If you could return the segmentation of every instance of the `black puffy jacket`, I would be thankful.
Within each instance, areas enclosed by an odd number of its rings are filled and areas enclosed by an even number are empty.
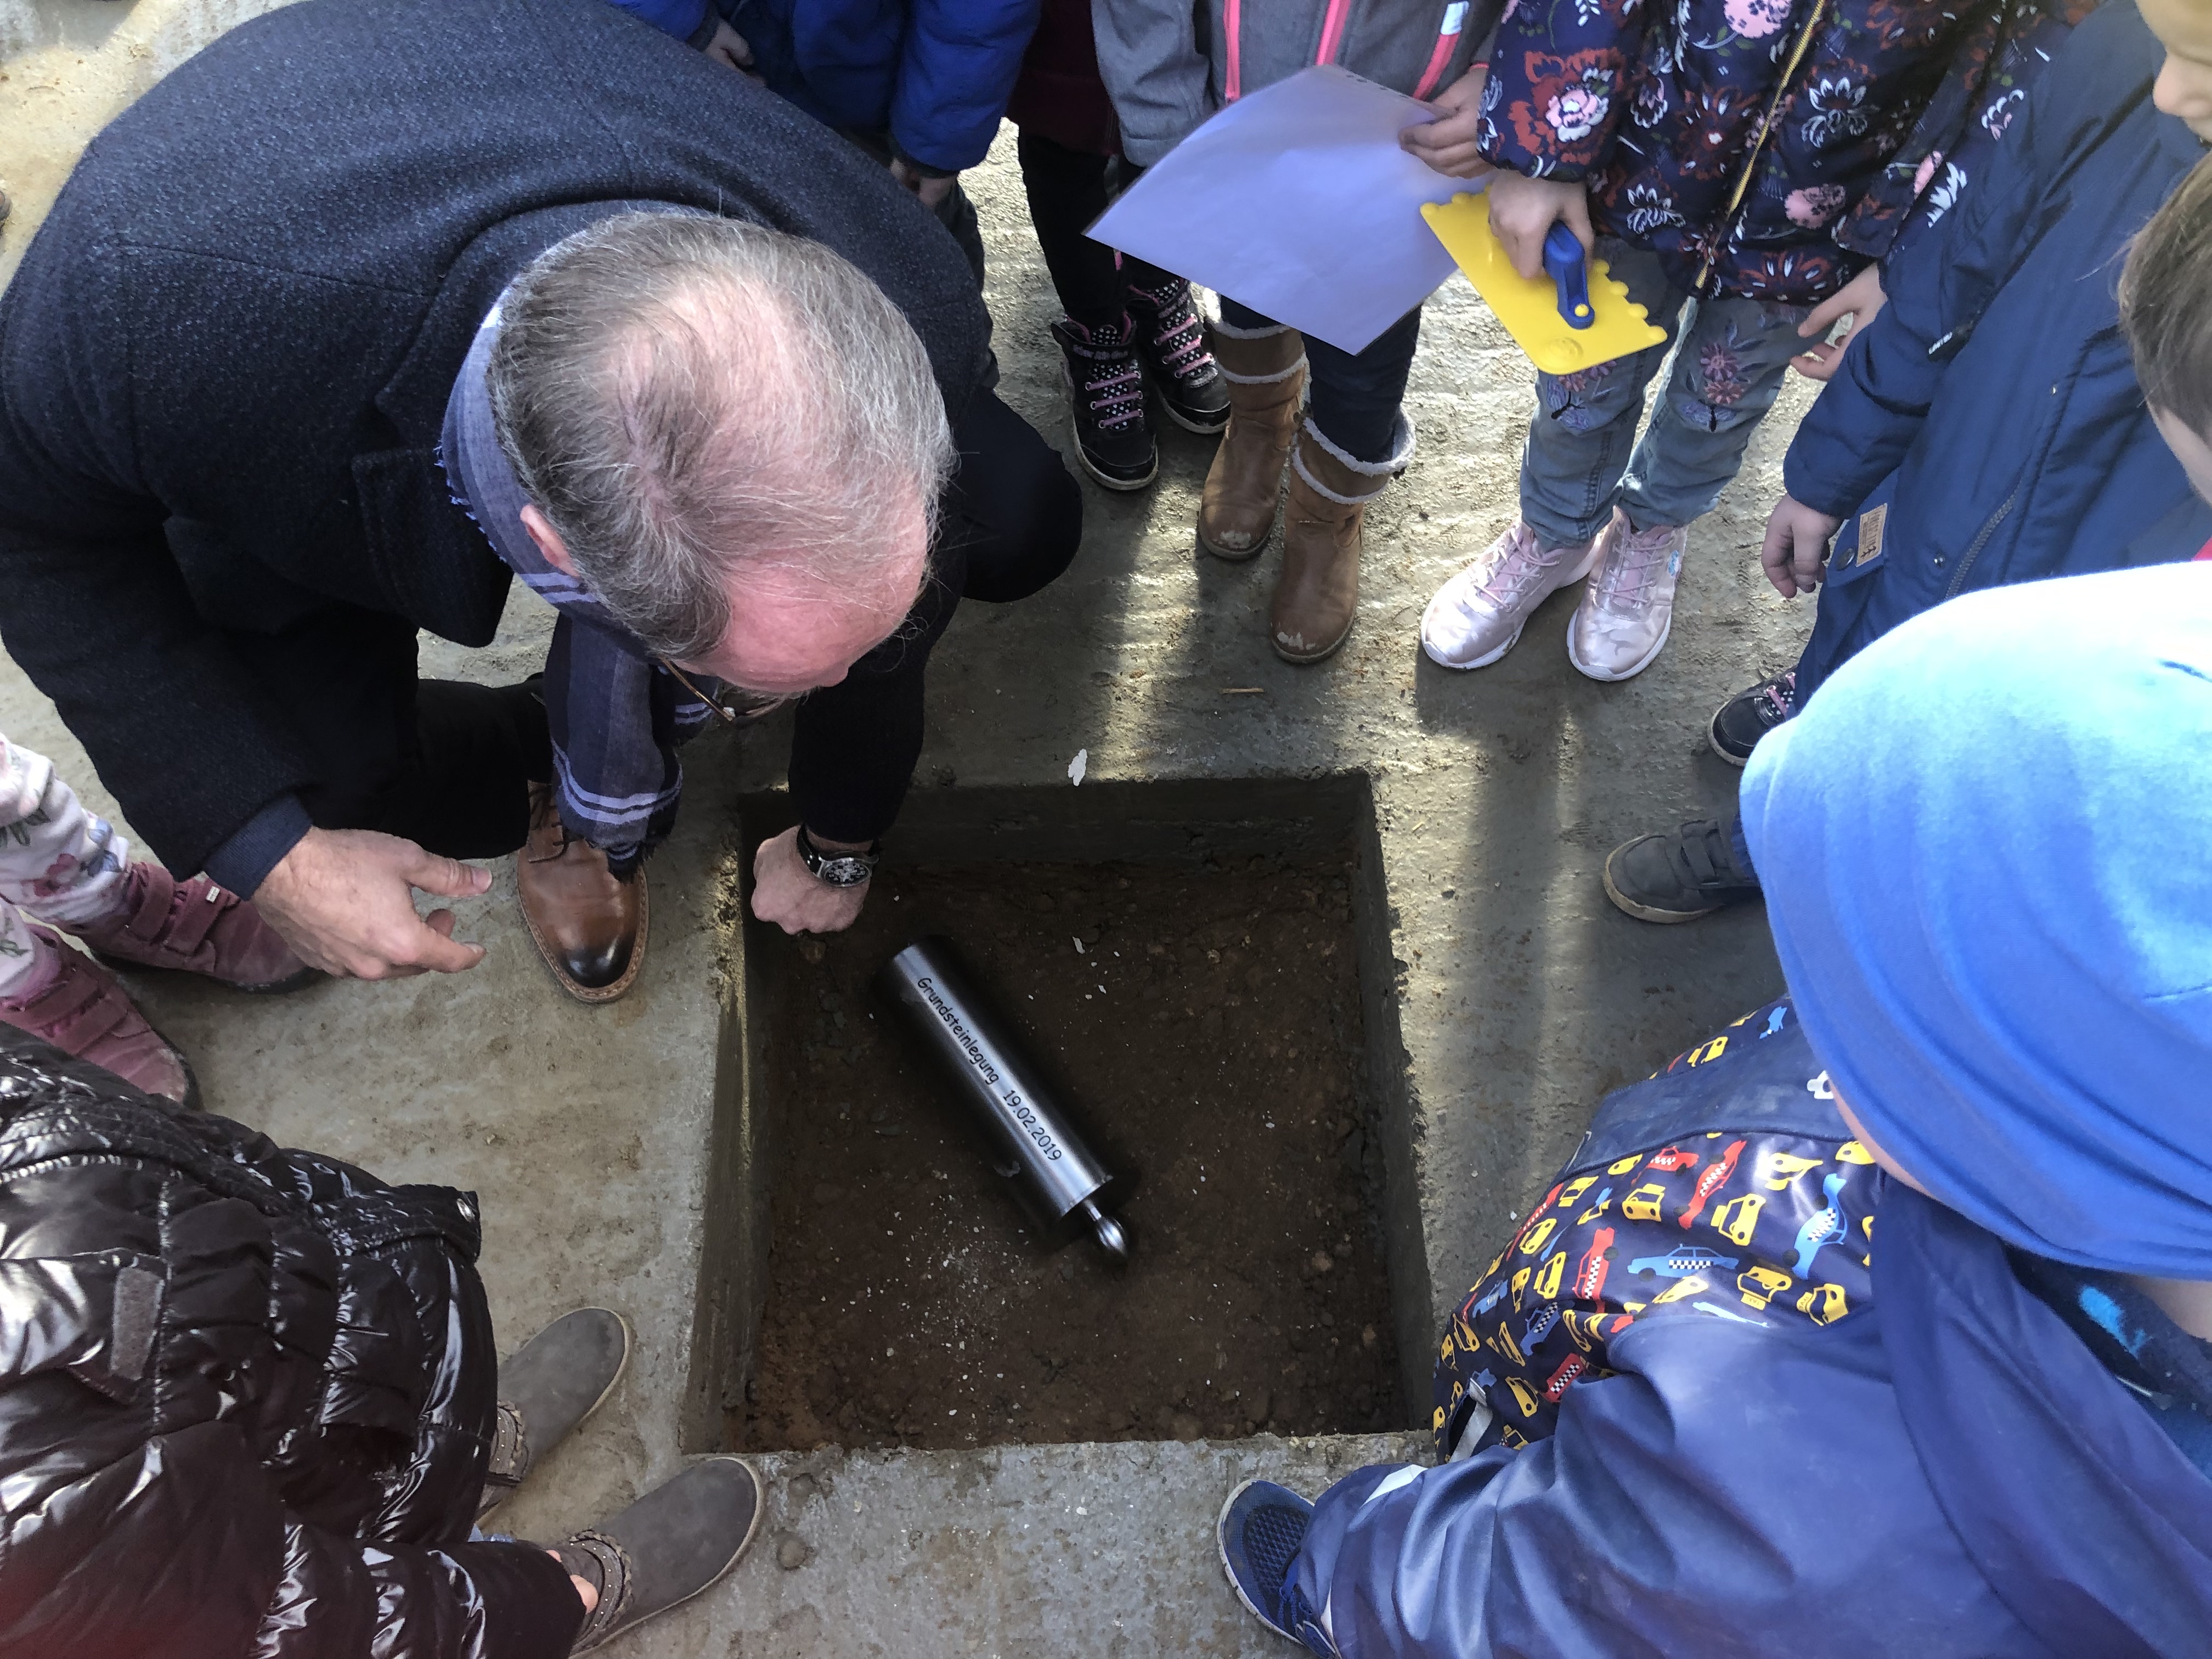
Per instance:
[[[583,1616],[559,1563],[528,1544],[469,1541],[495,1410],[496,1353],[475,1260],[479,1236],[474,1199],[440,1187],[390,1187],[337,1160],[285,1150],[240,1124],[143,1096],[113,1077],[0,1026],[0,1656],[27,1659],[558,1659]]]

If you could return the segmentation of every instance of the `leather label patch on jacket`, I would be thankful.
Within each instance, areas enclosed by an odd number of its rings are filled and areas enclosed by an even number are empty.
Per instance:
[[[1882,550],[1887,509],[1887,502],[1866,508],[1860,516],[1857,548],[1854,563],[1862,565],[1869,563],[1879,556]]]

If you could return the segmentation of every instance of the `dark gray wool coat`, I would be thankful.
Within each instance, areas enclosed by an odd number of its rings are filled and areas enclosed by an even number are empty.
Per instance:
[[[274,631],[335,603],[396,615],[465,646],[491,640],[510,577],[448,493],[434,456],[447,394],[479,320],[528,258],[618,201],[660,201],[744,218],[822,241],[872,276],[917,329],[955,414],[977,382],[988,322],[971,272],[950,238],[879,167],[790,105],[599,0],[306,0],[243,25],[176,70],[94,141],[0,300],[0,641],[60,708],[132,823],[171,867],[191,872],[265,805],[310,781],[280,692],[249,677],[225,638],[230,629]]]

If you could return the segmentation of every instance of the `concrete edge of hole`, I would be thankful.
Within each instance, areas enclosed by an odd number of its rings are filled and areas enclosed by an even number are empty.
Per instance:
[[[1401,1032],[1393,934],[1371,781],[1364,771],[1308,775],[1101,782],[1079,790],[1048,785],[925,790],[909,797],[885,862],[900,866],[960,863],[1133,863],[1199,867],[1213,857],[1350,854],[1349,892],[1364,1036],[1359,1066],[1366,1132],[1380,1136],[1384,1175],[1381,1208],[1393,1335],[1399,1352],[1401,1415],[1409,1431],[1425,1430],[1433,1307],[1419,1188],[1409,1060]],[[721,1027],[696,1312],[680,1438],[687,1454],[727,1449],[722,1412],[738,1403],[750,1372],[767,1289],[775,1133],[761,1102],[769,961],[790,945],[743,915],[750,879],[744,850],[794,821],[788,795],[779,790],[744,793],[737,802],[736,857],[725,862],[725,878],[742,888],[726,902]]]
[[[1369,1130],[1381,1136],[1384,1172],[1382,1220],[1387,1249],[1386,1271],[1400,1375],[1402,1413],[1410,1429],[1426,1430],[1436,1314],[1421,1194],[1412,1066],[1399,1020],[1399,977],[1394,944],[1398,921],[1391,912],[1377,817],[1370,780],[1360,773],[1353,832],[1356,852],[1352,909],[1362,997]]]

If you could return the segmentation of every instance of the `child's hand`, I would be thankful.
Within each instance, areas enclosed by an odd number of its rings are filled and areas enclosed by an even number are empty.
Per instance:
[[[1792,361],[1800,374],[1824,383],[1832,377],[1851,337],[1870,323],[1886,302],[1879,264],[1869,264],[1840,290],[1814,307],[1797,330],[1801,337],[1825,336],[1839,318],[1848,315],[1853,319],[1841,337],[1832,342],[1822,341]]]
[[[1500,171],[1488,187],[1489,223],[1516,270],[1527,279],[1543,276],[1543,245],[1552,223],[1565,222],[1581,242],[1587,256],[1595,243],[1583,183],[1529,179],[1512,171]]]
[[[1819,586],[1830,544],[1843,522],[1809,507],[1786,495],[1777,504],[1771,515],[1760,555],[1761,565],[1771,584],[1785,599],[1812,592]]]
[[[748,41],[726,21],[718,21],[713,35],[702,51],[704,55],[760,82],[763,78],[755,70],[755,58]]]
[[[933,177],[924,175],[904,161],[895,157],[889,165],[896,182],[919,198],[922,204],[933,211],[948,198],[958,179],[957,174]]]
[[[1436,171],[1450,177],[1471,179],[1494,170],[1478,153],[1475,139],[1482,94],[1486,80],[1486,66],[1476,65],[1425,106],[1439,112],[1437,120],[1406,128],[1400,134],[1401,147]]]

